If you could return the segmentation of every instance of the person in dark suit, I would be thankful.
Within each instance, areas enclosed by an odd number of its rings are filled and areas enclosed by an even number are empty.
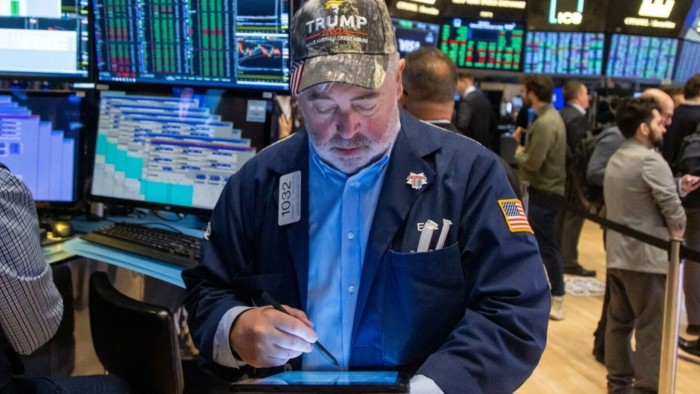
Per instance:
[[[587,87],[579,81],[571,80],[564,85],[564,97],[567,105],[559,111],[566,128],[567,153],[566,157],[567,169],[571,166],[572,152],[591,128],[586,114],[590,100]],[[578,242],[584,221],[584,217],[566,209],[561,211],[557,221],[558,237],[565,274],[589,277],[595,276],[597,271],[584,268],[578,261]],[[579,198],[572,184],[573,180],[571,176],[567,175],[565,190],[566,201],[570,204],[582,206]]]
[[[534,370],[545,346],[550,296],[537,246],[523,209],[494,154],[472,140],[421,121],[399,107],[404,61],[398,55],[391,19],[384,0],[348,0],[341,2],[306,0],[290,23],[291,90],[297,97],[306,122],[303,128],[260,152],[231,177],[214,209],[202,249],[201,264],[182,273],[188,292],[186,302],[190,327],[204,367],[233,375],[245,373],[265,374],[287,368],[298,370],[403,370],[411,374],[410,393],[514,392]],[[337,367],[310,346],[318,340],[337,358]],[[292,317],[269,307],[264,291],[286,307]],[[327,26],[335,21],[345,28]]]
[[[497,153],[499,152],[500,140],[500,135],[498,131],[498,122],[491,103],[487,97],[481,91],[477,89],[474,83],[474,77],[471,71],[460,69],[457,74],[458,78],[457,83],[457,93],[462,97],[456,104],[453,119],[453,123],[461,133],[479,142],[489,149]]]
[[[455,132],[459,132],[450,120],[454,105],[453,96],[457,83],[457,68],[454,62],[443,52],[436,48],[430,47],[423,47],[406,55],[402,77],[404,88],[400,103],[406,110],[418,118],[434,125]],[[516,173],[505,160],[498,156],[499,161],[506,172],[507,177],[517,196],[521,199],[521,186]]]

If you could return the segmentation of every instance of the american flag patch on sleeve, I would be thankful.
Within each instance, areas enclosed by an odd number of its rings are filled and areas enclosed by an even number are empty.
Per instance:
[[[530,226],[521,201],[517,199],[506,199],[497,201],[504,215],[505,220],[511,232],[527,232],[534,233]]]

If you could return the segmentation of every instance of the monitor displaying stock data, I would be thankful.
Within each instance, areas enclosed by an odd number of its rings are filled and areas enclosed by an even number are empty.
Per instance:
[[[496,22],[485,20],[471,20],[454,18],[443,23],[441,27],[440,44],[439,48],[449,56],[460,68],[469,68],[495,70],[520,71],[522,67],[522,53],[524,41],[524,27],[522,23],[514,22]]]
[[[240,129],[235,128],[233,122],[221,120],[221,115],[214,113],[219,107],[221,96],[211,94],[203,96],[186,89],[177,96],[150,95],[108,91],[101,93],[98,126],[91,191],[92,196],[102,201],[187,212],[212,210],[228,178],[255,154],[256,149],[252,147],[250,139],[242,138]],[[248,106],[263,105],[263,108],[253,108],[248,111],[265,111],[264,104],[253,100]]]
[[[527,31],[524,71],[528,73],[540,73],[560,75],[597,76],[602,75],[605,37],[604,33],[562,32]]]
[[[700,42],[685,40],[682,45],[679,58],[674,75],[674,80],[676,83],[683,84],[691,77],[700,73]]]
[[[678,43],[678,39],[644,36],[613,34],[611,38],[608,59],[606,69],[606,75],[610,77],[649,80],[668,80],[672,78]]]
[[[77,80],[88,79],[90,69],[90,32],[88,28],[88,0],[0,0],[0,76],[13,76],[25,78],[57,78]]]
[[[106,82],[136,82],[253,89],[262,90],[287,90],[289,78],[289,59],[288,28],[291,15],[290,0],[268,0],[258,1],[236,0],[207,0],[171,2],[145,2],[138,0],[95,0],[95,27],[98,80]]]

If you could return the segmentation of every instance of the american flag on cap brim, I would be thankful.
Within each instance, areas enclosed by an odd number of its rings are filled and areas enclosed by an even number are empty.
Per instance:
[[[300,60],[292,63],[291,67],[290,86],[290,91],[294,94],[298,94],[300,85],[301,85],[301,81],[303,73],[304,65],[304,60]]]
[[[507,224],[511,232],[527,232],[534,233],[530,226],[523,206],[520,200],[516,199],[497,200],[504,215]]]

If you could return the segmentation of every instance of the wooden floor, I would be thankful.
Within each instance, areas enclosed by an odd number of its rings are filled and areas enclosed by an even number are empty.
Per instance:
[[[529,380],[516,392],[519,394],[566,393],[605,393],[606,373],[604,366],[595,361],[592,355],[593,332],[600,316],[602,297],[579,297],[567,295],[565,300],[567,311],[566,319],[562,321],[550,321],[547,347],[540,363]],[[579,244],[579,259],[586,268],[597,269],[599,279],[604,280],[605,264],[605,255],[602,244],[602,232],[598,226],[590,222],[586,222]],[[87,315],[84,310],[76,313],[76,337],[78,344],[75,375],[103,373],[90,342]],[[679,350],[676,379],[676,394],[692,394],[700,392],[697,385],[700,374],[700,359],[690,356]],[[681,333],[685,336],[685,317],[683,315]]]
[[[520,394],[563,393],[606,393],[606,371],[604,366],[596,361],[592,355],[593,334],[601,313],[602,297],[586,297],[567,295],[565,301],[567,312],[565,321],[550,321],[547,346],[540,363],[529,380],[516,392]],[[603,246],[601,229],[594,223],[586,221],[579,243],[579,259],[586,268],[597,270],[598,279],[604,280],[605,264],[605,254]],[[700,358],[691,356],[679,350],[676,378],[676,394],[692,394],[700,392],[697,381],[700,374]],[[685,333],[686,319],[682,316],[681,336],[690,338]]]

